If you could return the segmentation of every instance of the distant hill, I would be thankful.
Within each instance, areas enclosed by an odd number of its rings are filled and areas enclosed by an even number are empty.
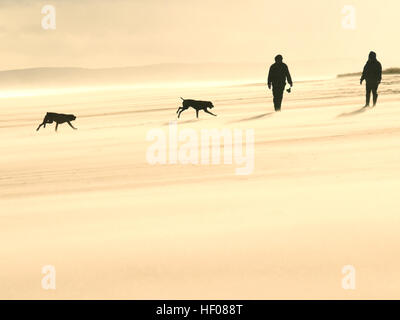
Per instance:
[[[400,74],[400,68],[390,68],[383,70],[382,74]],[[362,72],[358,72],[356,73],[352,73],[340,74],[336,76],[339,78],[344,77],[361,76],[362,74]]]
[[[266,81],[268,70],[272,62],[243,63],[195,63],[191,64],[179,63],[171,63],[110,68],[53,67],[20,69],[0,71],[0,90],[38,89],[47,88],[122,85],[165,83],[181,83],[211,81],[231,81],[235,82],[252,81]],[[295,61],[288,63],[294,81],[301,79],[318,79],[328,77],[332,77],[336,74],[347,70],[354,65],[354,61],[342,61],[338,64],[333,60],[323,60],[313,61]],[[392,68],[384,71],[385,74],[400,74],[400,68]],[[360,73],[339,74],[338,77],[344,77],[360,75]]]
[[[161,64],[141,66],[116,68],[91,69],[87,68],[35,68],[14,70],[0,71],[0,89],[11,88],[34,88],[68,86],[115,85],[124,84],[149,83],[203,81],[238,80],[260,78],[265,78],[266,66],[262,64],[218,64],[206,63],[204,64]]]

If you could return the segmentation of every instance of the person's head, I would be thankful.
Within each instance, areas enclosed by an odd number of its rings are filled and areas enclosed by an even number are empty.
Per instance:
[[[376,60],[376,53],[372,51],[369,53],[369,60]]]
[[[283,60],[282,54],[281,56],[280,54],[275,57],[275,61],[278,63],[281,63]]]

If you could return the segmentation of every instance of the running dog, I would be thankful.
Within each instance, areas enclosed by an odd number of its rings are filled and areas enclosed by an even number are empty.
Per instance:
[[[76,116],[71,114],[61,114],[57,113],[47,112],[46,116],[45,116],[43,121],[38,127],[36,130],[37,132],[42,126],[46,127],[46,124],[50,124],[54,122],[56,122],[55,131],[57,131],[58,125],[67,122],[74,130],[78,129],[74,127],[71,123],[72,120],[73,122],[76,118]]]
[[[212,102],[208,101],[201,101],[189,99],[184,99],[181,97],[182,101],[183,100],[181,108],[180,106],[176,112],[178,114],[178,118],[179,118],[181,113],[191,107],[195,109],[196,111],[196,117],[198,118],[199,111],[201,110],[214,116],[218,116],[207,110],[214,108]]]

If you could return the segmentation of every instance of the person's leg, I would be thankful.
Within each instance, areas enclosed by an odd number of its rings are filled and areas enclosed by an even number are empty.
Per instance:
[[[375,106],[377,102],[378,97],[378,93],[377,92],[379,84],[377,83],[375,84],[374,85],[372,89],[373,97],[373,106]]]
[[[281,109],[281,103],[282,103],[284,87],[280,86],[275,86],[273,87],[274,103],[275,111],[280,111]]]
[[[277,91],[275,86],[273,86],[272,91],[273,95],[273,99],[274,107],[275,111],[279,111],[277,109]]]
[[[282,100],[283,100],[284,87],[280,87],[276,90],[278,91],[277,94],[277,99],[278,111],[281,111]]]
[[[366,83],[366,102],[365,107],[368,107],[370,103],[370,99],[372,88],[371,89],[371,84],[367,82]]]

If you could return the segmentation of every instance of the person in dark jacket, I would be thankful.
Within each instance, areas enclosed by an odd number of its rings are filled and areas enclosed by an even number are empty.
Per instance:
[[[360,84],[362,84],[363,80],[366,80],[366,103],[365,107],[369,107],[370,102],[371,91],[373,96],[373,106],[375,106],[377,102],[378,96],[377,92],[379,84],[381,83],[382,75],[382,68],[381,63],[377,60],[375,52],[371,51],[369,55],[369,59],[364,67],[362,75],[360,80]]]
[[[292,88],[293,84],[287,65],[283,63],[283,59],[282,55],[277,55],[275,58],[275,63],[271,66],[269,70],[268,81],[268,87],[270,90],[272,85],[273,99],[275,110],[277,112],[281,111],[281,107],[286,81],[286,79]]]

